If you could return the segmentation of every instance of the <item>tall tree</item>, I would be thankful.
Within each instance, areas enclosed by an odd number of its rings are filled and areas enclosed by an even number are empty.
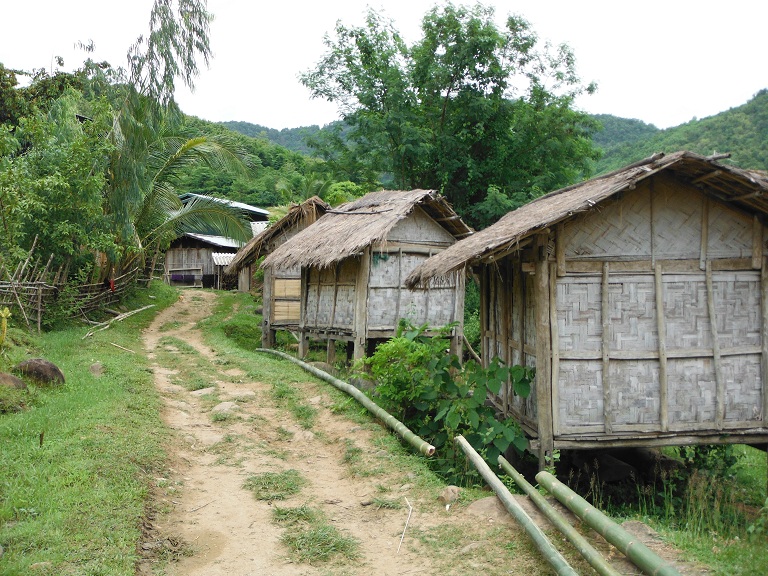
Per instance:
[[[575,59],[568,46],[541,45],[525,19],[510,16],[502,28],[495,23],[493,9],[478,4],[471,8],[449,4],[429,10],[422,22],[422,39],[408,47],[391,22],[370,9],[364,27],[349,27],[337,23],[334,36],[326,36],[327,51],[314,68],[300,77],[313,95],[336,103],[349,128],[344,149],[337,145],[335,158],[364,158],[370,168],[392,174],[395,187],[439,188],[476,225],[487,225],[504,211],[547,190],[564,185],[588,173],[590,162],[597,154],[589,138],[596,125],[587,115],[573,109],[573,100],[578,94],[595,89],[582,84],[575,71]]]

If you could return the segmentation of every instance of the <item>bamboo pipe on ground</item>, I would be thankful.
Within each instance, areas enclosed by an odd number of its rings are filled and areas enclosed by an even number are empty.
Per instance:
[[[503,456],[499,456],[498,462],[501,467],[531,499],[538,508],[557,529],[573,544],[576,549],[601,576],[621,576],[619,572],[607,562],[605,558],[553,507]]]
[[[545,471],[541,471],[536,476],[536,480],[541,485],[588,525],[600,534],[624,554],[642,571],[651,576],[680,576],[679,572],[667,562],[658,556],[635,537],[622,528],[611,519],[556,479],[553,475]]]
[[[432,456],[436,448],[415,434],[402,423],[375,403],[357,388],[335,377],[288,354],[272,349],[259,348],[255,351],[271,354],[288,360],[298,365],[305,370],[353,397],[368,410],[398,434],[421,453],[427,456]]]
[[[457,436],[455,440],[484,479],[493,490],[509,512],[522,526],[544,558],[556,572],[558,576],[578,576],[577,572],[572,568],[535,523],[515,500],[509,491],[482,458],[462,436]]]

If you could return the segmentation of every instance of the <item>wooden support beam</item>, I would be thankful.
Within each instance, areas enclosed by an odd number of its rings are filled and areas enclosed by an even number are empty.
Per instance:
[[[613,416],[611,406],[610,356],[610,316],[609,285],[610,267],[608,262],[603,262],[603,269],[601,287],[601,310],[602,332],[602,376],[603,398],[603,416],[605,433],[609,434],[612,433]]]
[[[691,184],[695,186],[704,182],[710,179],[721,175],[723,170],[715,170],[692,180]]]
[[[535,378],[538,431],[540,444],[539,455],[539,469],[544,469],[551,464],[551,459],[554,448],[551,367],[551,340],[549,320],[549,265],[547,257],[548,233],[537,234],[536,242],[535,285],[536,350],[536,374]]]
[[[560,351],[559,334],[557,312],[557,276],[558,264],[556,263],[551,265],[550,270],[549,310],[550,318],[551,348],[552,365],[551,369],[552,373],[552,413],[553,435],[557,436],[560,430],[559,417],[559,383]]]
[[[655,299],[659,364],[659,400],[660,404],[659,411],[660,423],[662,431],[667,431],[669,427],[668,414],[668,381],[666,331],[666,326],[664,308],[663,279],[663,267],[661,262],[657,262],[655,273]]]
[[[754,214],[753,219],[752,252],[752,268],[756,270],[761,270],[763,257],[763,226],[758,216]]]
[[[762,391],[763,400],[762,407],[762,418],[763,426],[768,426],[768,259],[763,257],[763,264],[761,270],[761,320],[762,318],[761,343],[762,350],[761,357],[761,369]]]
[[[355,295],[355,310],[353,323],[354,329],[354,360],[358,360],[364,358],[367,335],[367,314],[369,290],[370,269],[372,254],[370,246],[364,250],[360,260],[357,277]]]
[[[556,227],[555,243],[556,263],[557,263],[556,272],[557,277],[562,277],[566,275],[565,250],[564,229],[565,227],[563,223],[559,223]]]
[[[722,372],[722,367],[716,311],[714,300],[714,293],[711,264],[707,261],[706,274],[706,280],[707,302],[713,345],[713,359],[715,372],[716,386],[716,402],[715,425],[718,430],[722,430],[725,417],[725,384]]]
[[[710,203],[709,198],[704,197],[702,205],[701,235],[700,244],[700,258],[699,267],[701,270],[705,270],[708,259],[709,224],[709,213]]]

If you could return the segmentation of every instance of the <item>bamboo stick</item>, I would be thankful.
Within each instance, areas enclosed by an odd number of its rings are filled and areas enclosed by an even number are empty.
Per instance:
[[[428,443],[408,429],[405,425],[384,410],[357,388],[330,375],[323,371],[281,351],[261,348],[255,351],[274,355],[292,362],[298,365],[305,370],[353,397],[368,410],[397,433],[412,446],[428,457],[435,453],[435,447]]]
[[[509,512],[522,526],[544,558],[559,576],[577,576],[577,572],[571,567],[542,531],[515,500],[507,488],[492,471],[482,458],[462,436],[457,436],[455,440],[484,479],[493,490]]]
[[[680,576],[679,572],[611,519],[556,479],[553,475],[542,470],[535,476],[538,483],[557,498],[564,505],[618,549],[642,571],[651,576]]]
[[[603,576],[620,576],[619,572],[595,549],[589,543],[548,501],[501,455],[497,460],[500,466],[528,496],[553,525],[572,543],[577,550],[597,572]]]

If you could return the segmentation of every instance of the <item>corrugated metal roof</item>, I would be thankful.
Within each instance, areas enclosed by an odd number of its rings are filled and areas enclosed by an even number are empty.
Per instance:
[[[219,253],[213,252],[212,257],[213,261],[216,266],[228,266],[236,255],[236,253]]]
[[[232,239],[221,236],[192,233],[187,233],[184,235],[219,247],[239,249],[242,243]]]

